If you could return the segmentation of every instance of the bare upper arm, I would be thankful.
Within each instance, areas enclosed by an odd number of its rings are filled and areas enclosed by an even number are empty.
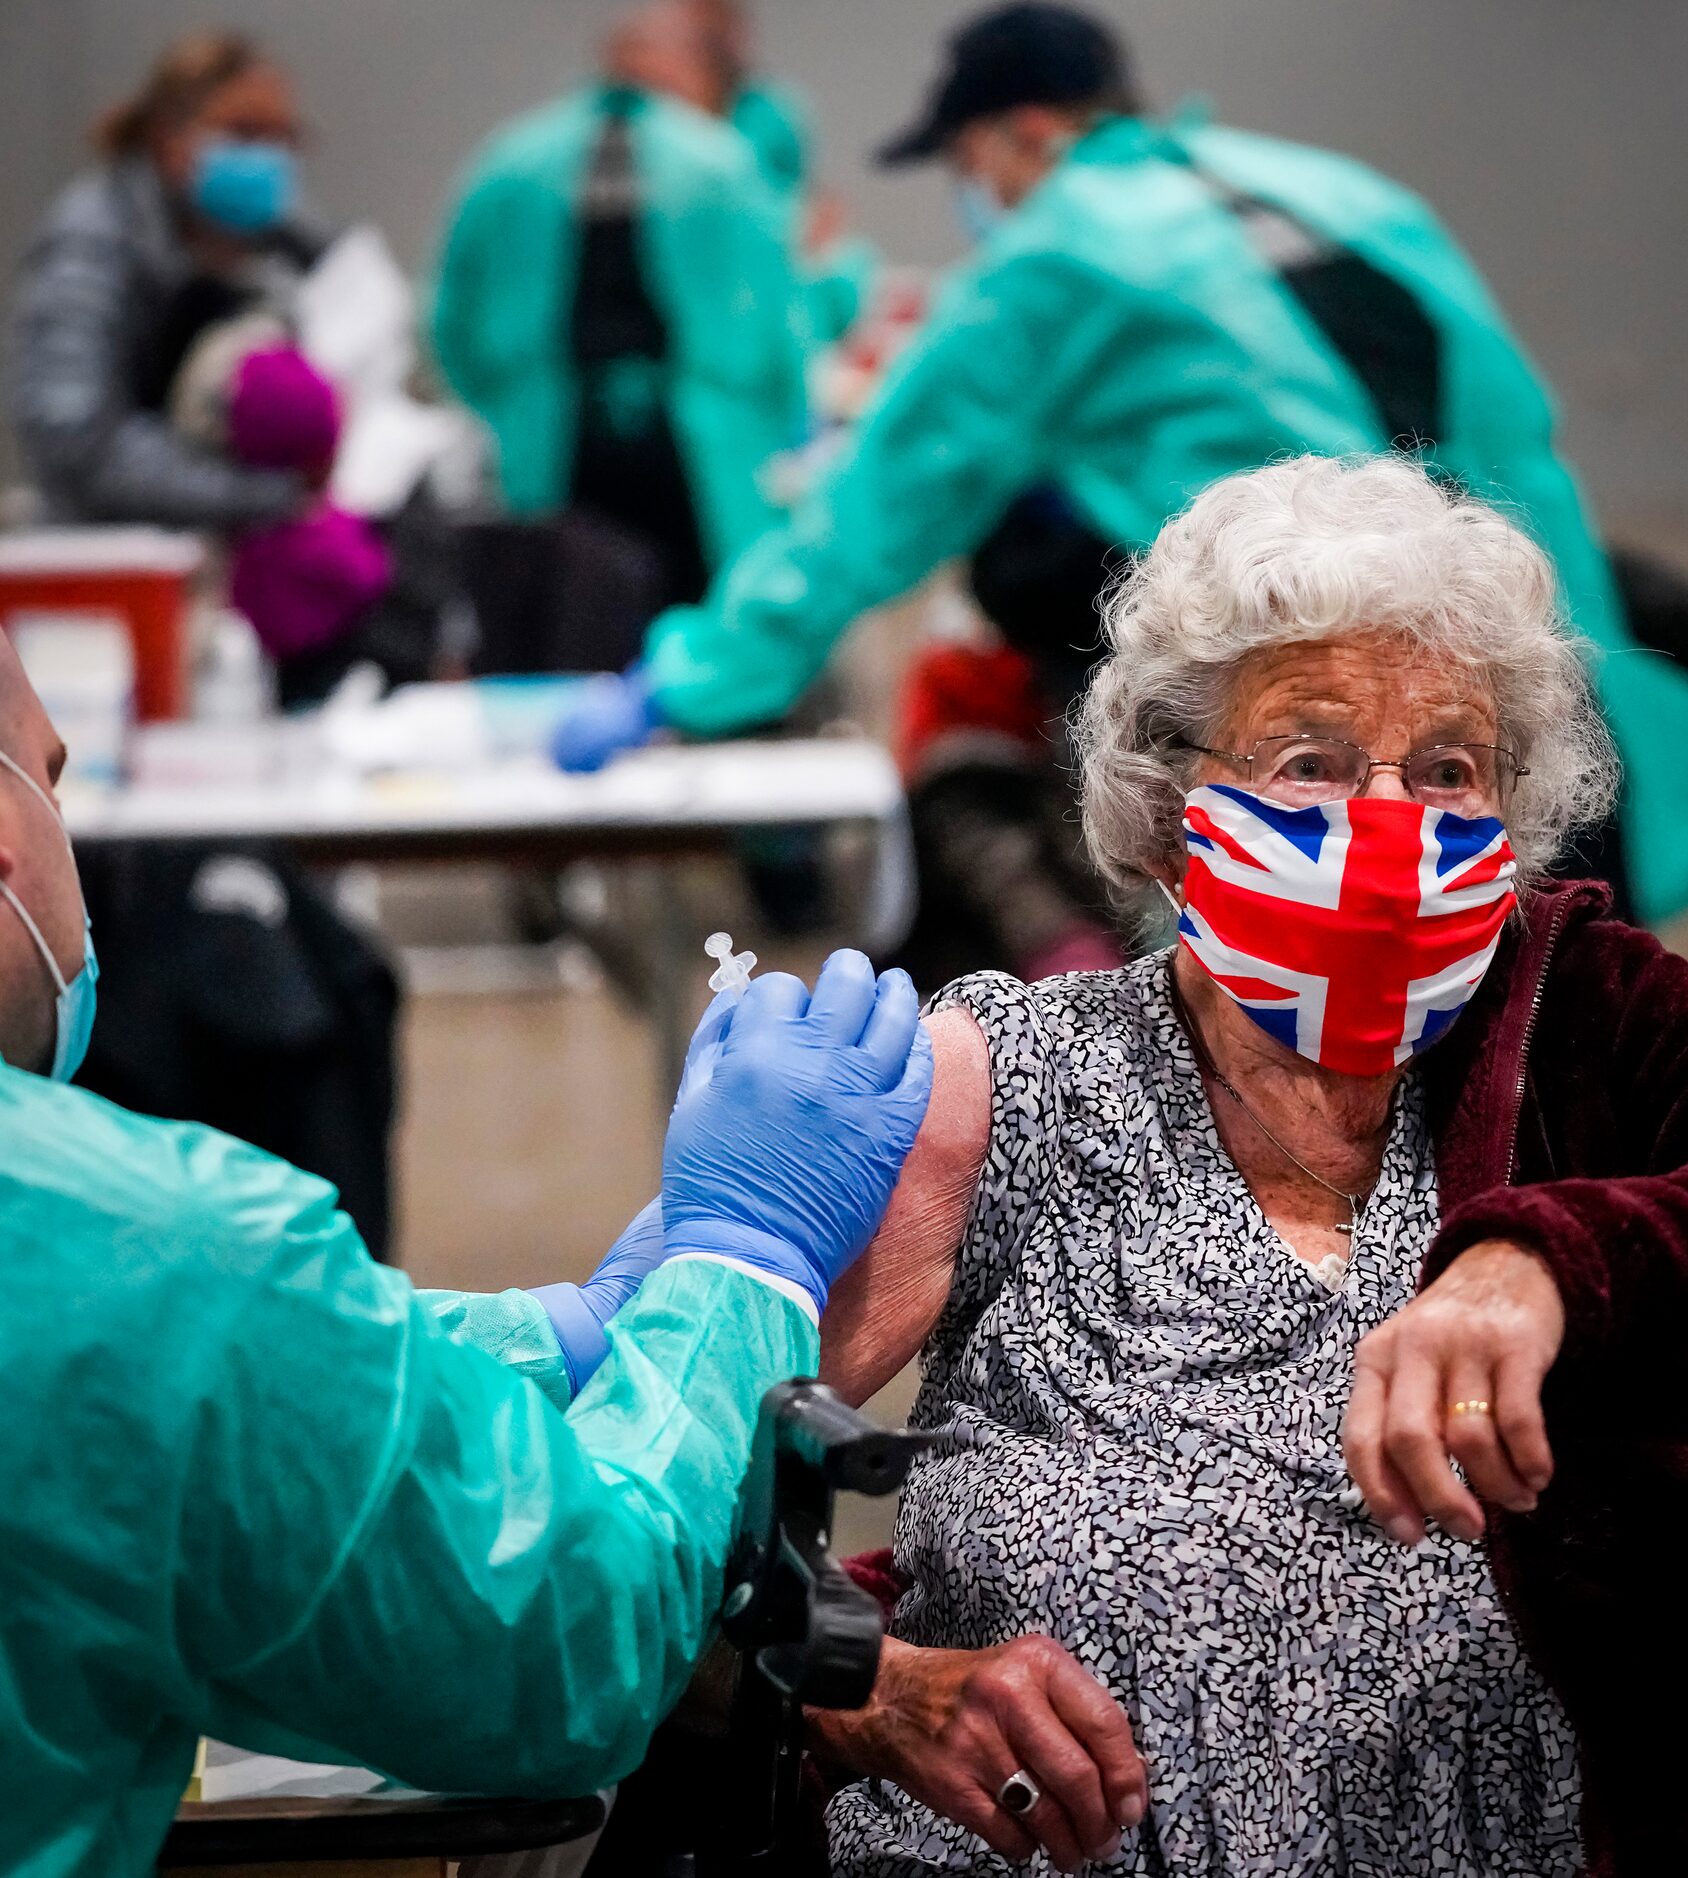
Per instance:
[[[863,1402],[909,1362],[935,1326],[949,1296],[957,1257],[988,1145],[991,1115],[990,1061],[986,1040],[971,1012],[953,1006],[926,1020],[934,1046],[934,1085],[927,1113],[877,1236],[856,1264],[833,1288],[822,1324],[821,1377],[853,1404]]]

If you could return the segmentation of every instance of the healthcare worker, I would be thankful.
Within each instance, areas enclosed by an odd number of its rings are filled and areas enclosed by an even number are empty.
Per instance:
[[[854,325],[868,301],[881,262],[875,246],[851,228],[843,201],[836,193],[820,187],[815,173],[815,134],[808,102],[796,88],[761,71],[755,48],[751,12],[743,0],[686,0],[693,17],[711,39],[726,75],[726,119],[749,143],[762,176],[783,207],[800,280],[809,341],[822,346],[838,341]]]
[[[443,240],[433,314],[434,349],[448,383],[491,429],[504,500],[515,517],[544,517],[576,504],[626,528],[657,553],[668,597],[697,599],[712,571],[776,519],[766,471],[770,459],[804,441],[806,417],[803,298],[787,233],[787,209],[763,178],[748,142],[723,121],[731,77],[718,44],[683,0],[667,0],[626,19],[607,43],[604,81],[500,130],[471,164]]]
[[[134,97],[104,116],[94,133],[101,164],[69,186],[50,210],[23,254],[15,287],[8,365],[10,411],[25,462],[56,520],[135,522],[218,530],[282,521],[304,511],[312,495],[309,478],[293,471],[251,466],[183,435],[167,411],[177,372],[205,331],[255,308],[274,304],[316,259],[327,239],[301,212],[298,181],[299,107],[286,73],[251,40],[236,33],[204,32],[186,36],[166,50]]]
[[[452,1308],[371,1261],[327,1185],[210,1130],[140,1119],[66,1084],[88,1039],[96,975],[73,863],[51,790],[63,753],[4,638],[0,638],[0,1217],[6,1246],[0,1365],[7,1382],[0,1479],[0,1871],[124,1878],[151,1872],[202,1733],[259,1749],[358,1759],[425,1788],[546,1794],[587,1793],[629,1772],[686,1678],[712,1624],[760,1397],[778,1379],[815,1370],[818,1313],[831,1282],[873,1233],[924,1111],[931,1067],[910,984],[845,953],[828,962],[811,1000],[797,981],[770,975],[707,1020],[665,1143],[661,1241],[634,1261],[664,1260],[602,1336],[596,1281],[556,1315],[583,1375],[608,1343],[609,1358],[566,1417],[567,1379],[544,1305],[505,1309],[509,1363],[441,1329]]]
[[[749,143],[764,181],[781,197],[797,201],[812,183],[813,133],[808,103],[796,89],[758,70],[750,10],[743,0],[686,0],[696,26],[710,39],[725,80],[724,116]]]
[[[1121,50],[1104,26],[1064,5],[1012,5],[963,27],[922,120],[882,154],[893,164],[939,157],[951,167],[979,251],[950,281],[925,332],[898,363],[842,460],[792,517],[725,568],[703,604],[659,619],[627,681],[582,695],[557,741],[562,761],[588,765],[665,724],[695,736],[721,736],[778,719],[809,684],[850,622],[954,556],[972,557],[981,599],[1035,668],[1054,716],[1081,682],[1097,634],[1088,613],[1111,559],[1135,551],[1211,480],[1283,455],[1416,447],[1479,494],[1516,503],[1557,560],[1575,624],[1606,653],[1596,670],[1630,780],[1624,826],[1640,912],[1657,919],[1688,901],[1688,677],[1630,643],[1582,497],[1555,444],[1553,406],[1478,274],[1427,208],[1403,188],[1346,158],[1192,120],[1159,121],[1146,114]]]

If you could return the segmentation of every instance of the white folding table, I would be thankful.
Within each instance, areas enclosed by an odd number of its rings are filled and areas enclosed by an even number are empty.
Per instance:
[[[272,780],[238,783],[175,781],[65,791],[66,823],[79,849],[109,843],[275,841],[310,863],[500,860],[552,867],[591,856],[607,861],[654,861],[727,851],[744,834],[767,829],[862,827],[875,838],[871,883],[850,935],[872,953],[893,947],[906,932],[913,905],[913,871],[903,791],[889,752],[867,738],[845,737],[656,747],[625,756],[593,776],[564,775],[542,759],[527,756],[477,768],[359,774],[325,765]],[[664,894],[653,1010],[669,1070],[676,1068],[684,1043],[683,960],[673,928],[671,897]]]

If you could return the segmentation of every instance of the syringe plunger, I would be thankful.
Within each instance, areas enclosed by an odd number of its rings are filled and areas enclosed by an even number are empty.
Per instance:
[[[749,951],[734,955],[731,934],[716,931],[703,942],[706,953],[718,961],[718,968],[708,982],[712,992],[728,991],[743,992],[757,963],[757,955]]]

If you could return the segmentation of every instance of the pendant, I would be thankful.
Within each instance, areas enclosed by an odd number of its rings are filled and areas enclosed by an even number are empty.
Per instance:
[[[1348,1261],[1340,1255],[1333,1253],[1328,1255],[1313,1268],[1315,1277],[1332,1295],[1342,1291],[1349,1266]]]

